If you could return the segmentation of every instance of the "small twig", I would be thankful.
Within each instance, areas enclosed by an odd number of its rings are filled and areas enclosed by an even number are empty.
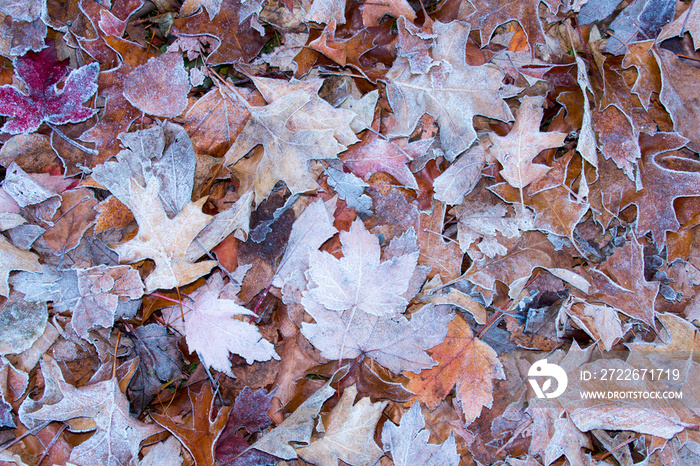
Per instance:
[[[47,446],[46,446],[44,451],[37,463],[37,465],[41,465],[41,464],[46,456],[48,455],[49,451],[53,446],[59,438],[65,429],[66,430],[67,426],[68,425],[64,424],[59,429]]]
[[[29,430],[13,440],[5,444],[0,446],[0,451],[4,451],[10,448],[21,441],[27,436],[34,435],[49,425],[53,421],[45,421],[44,423],[40,424]]]
[[[99,152],[93,149],[88,148],[80,144],[66,135],[55,126],[49,122],[45,122],[57,135],[63,139],[68,143],[73,146],[91,155],[95,156],[99,154]]]

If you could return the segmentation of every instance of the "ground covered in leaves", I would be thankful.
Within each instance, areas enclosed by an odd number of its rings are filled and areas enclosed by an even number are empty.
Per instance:
[[[425,0],[77,0],[0,0],[0,93],[2,181],[0,195],[0,463],[10,465],[338,465],[681,465],[700,464],[700,341],[698,337],[700,268],[700,53],[700,9],[696,1],[636,0]],[[580,391],[682,392],[683,399],[583,399]],[[568,375],[568,385],[536,376],[551,366]]]

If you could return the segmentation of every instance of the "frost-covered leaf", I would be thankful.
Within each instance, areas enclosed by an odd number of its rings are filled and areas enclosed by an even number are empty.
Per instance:
[[[430,431],[425,429],[425,421],[419,403],[414,403],[411,407],[402,417],[398,426],[390,422],[385,423],[382,432],[382,440],[384,452],[390,452],[395,466],[430,465],[458,466],[461,457],[457,453],[453,435],[442,445],[428,443]]]
[[[132,105],[147,114],[169,118],[173,118],[181,114],[187,106],[187,95],[191,89],[187,72],[184,67],[184,63],[181,54],[167,53],[151,59],[146,63],[133,70],[125,79],[123,95]],[[168,79],[163,79],[166,75]]]
[[[264,436],[253,445],[254,448],[280,458],[287,460],[296,459],[297,455],[291,443],[300,444],[309,444],[314,426],[314,420],[318,415],[324,402],[337,391],[330,386],[331,380],[303,402],[294,412],[275,428]]]
[[[409,281],[416,267],[418,256],[417,252],[380,262],[381,252],[377,237],[368,232],[359,219],[354,221],[348,232],[341,232],[340,236],[344,257],[338,260],[327,252],[313,251],[310,257],[307,275],[311,283],[309,290],[304,293],[306,297],[334,311],[341,311],[353,309],[376,316],[395,314],[402,311],[408,301],[401,296],[408,288]]]
[[[321,200],[315,201],[304,210],[294,223],[288,240],[286,249],[275,276],[272,281],[273,285],[281,288],[286,280],[296,271],[304,271],[308,268],[310,252],[316,250],[327,240],[336,233],[337,229],[333,225],[333,214],[336,208],[335,198],[325,203]]]
[[[0,310],[0,355],[11,354],[18,354],[28,349],[44,332],[48,319],[48,310],[46,302],[27,302],[21,294],[13,292]]]
[[[155,260],[156,268],[145,280],[146,290],[150,292],[159,288],[167,289],[186,284],[209,272],[216,262],[211,260],[192,264],[186,254],[188,247],[200,231],[211,221],[212,217],[201,212],[201,208],[207,198],[203,198],[196,202],[190,202],[172,219],[168,218],[157,195],[160,190],[160,181],[152,177],[145,188],[134,179],[130,179],[130,188],[129,197],[120,199],[130,208],[139,226],[137,237],[112,247],[119,255],[121,261],[130,263],[149,258]]]
[[[181,309],[179,305],[164,309],[163,314],[169,324],[183,330],[190,352],[196,352],[205,365],[233,376],[229,359],[229,353],[236,354],[246,359],[247,364],[251,364],[255,361],[266,361],[272,359],[279,359],[272,344],[263,338],[255,326],[243,320],[238,320],[236,316],[256,316],[253,312],[243,307],[231,299],[220,299],[224,284],[220,274],[214,274],[207,284],[200,287],[190,295],[191,303],[183,303],[185,321],[183,326]]]
[[[435,198],[449,205],[456,205],[461,203],[465,196],[473,190],[481,176],[481,171],[486,163],[486,154],[482,145],[476,145],[465,153],[460,156],[450,167],[434,180],[433,187],[435,194]]]
[[[75,464],[110,465],[118,465],[127,463],[138,454],[141,441],[163,430],[158,426],[145,424],[130,417],[127,399],[121,391],[115,378],[93,385],[77,388],[61,380],[53,381],[63,397],[57,403],[43,406],[34,412],[25,415],[36,421],[67,421],[71,426],[71,421],[75,420],[73,431],[80,432],[96,431],[89,439],[72,449],[69,460]],[[93,423],[76,422],[82,418],[90,418]]]
[[[233,406],[221,407],[214,418],[212,411],[214,407],[214,395],[208,382],[197,393],[188,388],[189,399],[192,413],[191,420],[185,425],[176,422],[171,418],[162,414],[151,413],[151,417],[158,423],[170,431],[185,447],[193,457],[197,466],[215,465],[214,454],[216,442],[226,424],[228,416]]]
[[[295,194],[315,189],[318,185],[309,173],[309,164],[312,160],[336,158],[337,153],[346,148],[333,137],[334,130],[320,126],[312,121],[307,121],[308,125],[291,130],[287,127],[287,122],[314,97],[313,93],[301,89],[281,97],[265,107],[251,107],[251,116],[243,130],[225,156],[225,166],[235,164],[259,144],[264,147],[264,154],[255,172],[254,183],[257,205],[268,196],[277,181],[283,180],[292,193]]]
[[[377,424],[388,401],[372,403],[369,398],[362,398],[355,404],[357,389],[354,385],[345,389],[343,395],[338,403],[331,412],[322,438],[312,443],[307,447],[297,448],[297,454],[306,461],[322,465],[335,465],[339,459],[354,466],[373,466],[383,453],[374,440],[374,433]]]
[[[221,6],[223,0],[186,0],[180,9],[180,14],[189,16],[195,13],[198,9],[203,7],[206,10],[210,20],[211,20],[219,13]]]
[[[155,445],[149,451],[138,464],[138,466],[161,466],[166,464],[170,466],[181,466],[183,461],[181,454],[181,447],[179,442],[175,437],[171,437],[166,440]]]
[[[68,60],[57,62],[56,51],[52,45],[39,52],[30,52],[13,60],[17,76],[26,85],[27,95],[11,85],[0,86],[0,115],[14,117],[4,124],[0,131],[13,134],[34,132],[44,122],[59,125],[84,121],[94,115],[96,110],[82,106],[97,90],[96,80],[99,70],[99,63],[93,63],[70,72],[62,89],[59,92],[57,85],[68,72]]]
[[[443,62],[432,68],[425,74],[413,74],[408,59],[401,57],[396,59],[392,68],[387,74],[387,97],[396,117],[396,124],[391,135],[409,136],[422,116],[427,113],[436,119],[440,127],[440,141],[447,159],[451,161],[459,154],[470,147],[476,138],[473,120],[474,115],[482,115],[504,121],[512,120],[512,113],[503,99],[513,94],[513,90],[506,90],[501,82],[504,75],[493,65],[470,66],[465,63],[465,50],[470,30],[469,26],[456,20],[447,24],[435,22],[434,32],[438,37],[432,48],[432,59]]]
[[[435,366],[435,362],[425,351],[441,343],[447,333],[447,326],[454,316],[450,313],[441,311],[436,306],[426,306],[412,315],[410,320],[403,316],[376,316],[369,314],[357,314],[353,316],[352,311],[347,310],[341,313],[327,309],[310,300],[303,298],[302,303],[306,311],[314,318],[316,324],[302,323],[302,332],[309,341],[322,352],[322,356],[332,360],[343,358],[355,358],[362,355],[366,355],[385,367],[397,373],[406,370],[417,371]]]
[[[369,186],[352,173],[347,173],[329,166],[325,172],[328,177],[328,184],[335,189],[340,199],[345,200],[348,207],[355,209],[359,213],[371,214],[372,199],[367,194],[363,194],[364,189]]]
[[[33,253],[19,249],[6,240],[4,236],[0,235],[0,296],[8,296],[9,292],[9,288],[8,281],[11,270],[24,270],[32,272],[37,272],[41,270],[37,255]]]

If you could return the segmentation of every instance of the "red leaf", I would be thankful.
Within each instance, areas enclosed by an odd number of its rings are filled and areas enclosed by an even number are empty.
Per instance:
[[[96,80],[99,70],[99,63],[93,63],[70,72],[62,90],[58,90],[57,85],[68,71],[68,60],[57,61],[55,48],[50,46],[39,52],[29,52],[22,57],[16,58],[14,62],[17,77],[25,83],[29,95],[26,95],[11,85],[0,86],[0,114],[15,117],[3,126],[0,131],[14,134],[35,132],[43,122],[57,124],[76,123],[87,120],[95,114],[96,110],[82,106],[97,90]]]

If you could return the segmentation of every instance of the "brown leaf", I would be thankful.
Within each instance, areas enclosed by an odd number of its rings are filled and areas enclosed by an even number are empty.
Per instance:
[[[202,466],[215,464],[214,454],[216,442],[225,426],[232,406],[221,407],[212,421],[214,406],[214,395],[208,383],[203,385],[198,394],[188,388],[189,401],[192,409],[190,420],[186,425],[176,423],[173,419],[166,415],[151,413],[151,417],[159,424],[169,430],[187,449],[198,466]]]
[[[437,367],[422,371],[418,374],[406,373],[410,380],[407,389],[417,394],[415,400],[424,403],[431,409],[435,409],[443,398],[456,386],[457,395],[468,425],[478,416],[484,406],[491,407],[492,401],[493,380],[506,378],[502,366],[493,349],[479,339],[475,339],[470,328],[462,318],[458,316],[448,325],[448,333],[443,343],[430,350],[431,356],[439,362]]]
[[[53,217],[53,226],[47,229],[43,237],[50,249],[57,255],[62,255],[76,247],[87,230],[93,225],[96,215],[94,208],[98,203],[90,189],[79,188],[61,193],[62,201],[61,206]]]
[[[40,272],[41,270],[37,255],[28,251],[21,250],[6,240],[4,236],[0,235],[0,296],[9,296],[9,288],[8,281],[11,270],[25,270],[31,272]]]
[[[446,206],[439,202],[434,202],[430,214],[420,213],[420,226],[418,230],[418,241],[420,248],[420,254],[418,260],[419,265],[431,267],[427,277],[431,278],[439,274],[443,281],[455,280],[460,275],[463,255],[457,243],[453,240],[445,241],[442,235]]]

